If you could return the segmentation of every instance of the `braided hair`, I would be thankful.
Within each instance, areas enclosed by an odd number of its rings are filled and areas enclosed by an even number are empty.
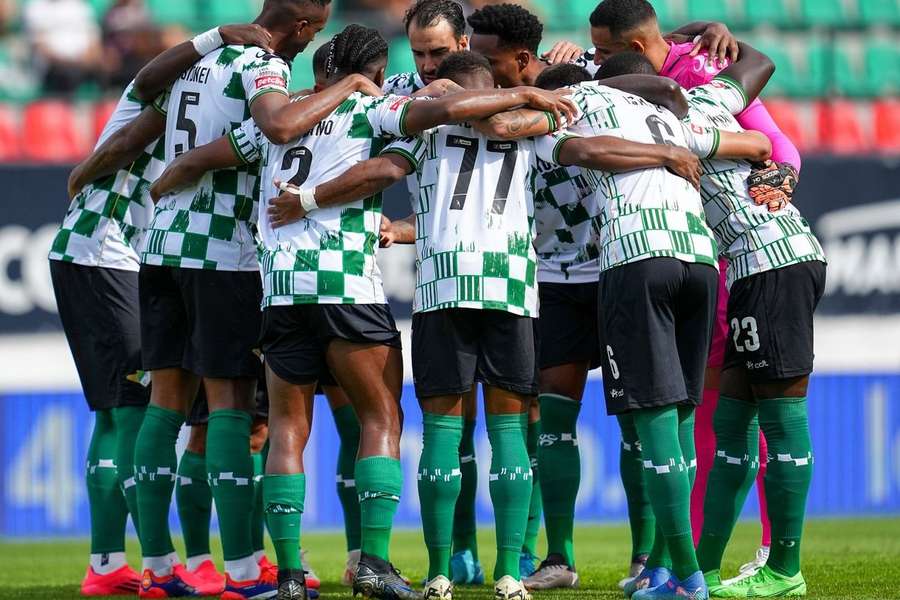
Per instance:
[[[327,79],[337,75],[346,75],[363,72],[367,66],[382,58],[386,58],[388,53],[388,47],[387,43],[378,31],[374,29],[355,24],[346,26],[343,31],[333,36],[329,44],[328,54],[325,63],[325,75]]]

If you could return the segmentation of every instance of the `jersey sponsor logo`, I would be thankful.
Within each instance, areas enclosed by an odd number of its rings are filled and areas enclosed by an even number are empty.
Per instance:
[[[701,134],[701,135],[705,133],[705,128],[701,126],[694,123],[691,123],[690,127],[693,132],[697,134]]]
[[[273,86],[285,88],[286,86],[286,81],[284,77],[280,75],[268,74],[270,75],[263,75],[257,78],[255,82],[255,86],[257,90],[266,87]]]
[[[408,103],[412,101],[412,98],[406,97],[402,97],[394,102],[388,109],[395,112]]]

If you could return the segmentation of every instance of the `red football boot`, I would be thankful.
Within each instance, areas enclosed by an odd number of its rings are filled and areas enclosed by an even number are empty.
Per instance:
[[[86,574],[82,582],[80,591],[83,596],[100,596],[133,595],[137,593],[141,584],[141,576],[127,564],[112,572],[104,575],[97,574],[90,565],[88,566]]]

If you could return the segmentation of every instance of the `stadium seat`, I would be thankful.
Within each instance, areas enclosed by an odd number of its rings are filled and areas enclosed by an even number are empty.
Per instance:
[[[895,154],[900,154],[900,100],[894,99],[886,99],[874,103],[873,112],[875,146],[880,151]]]
[[[854,62],[851,58],[851,50],[849,46],[839,43],[828,46],[831,56],[831,70],[832,76],[826,78],[833,81],[835,89],[839,95],[854,97],[865,97],[869,95],[870,89],[865,70],[862,68],[863,58],[859,55],[860,60]]]
[[[681,18],[673,4],[672,0],[650,0],[655,10],[660,27],[665,32],[670,31],[676,28],[683,23]]]
[[[93,142],[99,139],[104,128],[109,119],[115,110],[118,100],[114,99],[107,99],[99,102],[95,104],[92,117],[93,125]]]
[[[816,121],[818,129],[820,145],[825,150],[839,154],[854,154],[867,150],[869,146],[859,114],[854,103],[844,100],[832,100],[817,102],[816,111]]]
[[[788,50],[781,44],[774,40],[768,39],[762,39],[749,42],[769,57],[776,64],[776,70],[765,89],[765,94],[777,96],[790,95],[796,95],[797,83],[797,74],[793,58]]]
[[[581,28],[586,24],[588,16],[593,12],[600,0],[544,0],[537,5],[543,7],[541,11],[547,17],[544,21],[547,25],[548,30],[572,29]]]
[[[844,4],[843,0],[801,0],[800,7],[800,11],[801,21],[808,26],[838,27],[852,25],[845,10]]]
[[[900,0],[858,0],[858,4],[859,16],[862,23],[868,26],[900,26]]]
[[[74,162],[87,154],[84,142],[76,127],[75,116],[71,106],[66,102],[54,100],[41,100],[28,105],[24,110],[22,138],[23,153],[25,158],[37,162]]]
[[[406,38],[396,38],[390,42],[389,51],[389,62],[386,74],[391,75],[399,73],[415,71],[416,67],[409,44]]]
[[[204,22],[210,27],[224,23],[247,23],[253,21],[257,14],[257,5],[250,0],[206,0],[207,10],[198,10],[199,14]],[[204,3],[200,3],[201,8]]]
[[[785,27],[791,25],[794,21],[793,17],[785,4],[785,0],[744,0],[744,16],[747,24],[751,27],[755,27],[761,25],[769,25],[781,27]]]
[[[11,107],[4,105],[0,105],[0,161],[5,162],[15,161],[21,157],[21,152],[16,115]]]
[[[803,125],[800,116],[799,106],[797,103],[781,99],[765,99],[764,102],[766,108],[782,132],[802,151],[809,147],[809,138]]]
[[[716,21],[729,23],[733,21],[734,17],[728,3],[722,0],[687,0],[686,15],[688,21]]]
[[[807,97],[820,97],[836,87],[836,71],[835,52],[831,45],[811,41],[806,47],[806,54],[805,67],[797,81],[796,95]]]
[[[180,0],[147,0],[148,7],[155,22],[163,24],[176,24],[191,28],[196,24],[197,18],[196,3],[192,1]]]
[[[885,40],[875,40],[867,43],[865,51],[865,71],[869,94],[873,96],[885,96],[894,95],[900,92],[900,53],[895,44]]]

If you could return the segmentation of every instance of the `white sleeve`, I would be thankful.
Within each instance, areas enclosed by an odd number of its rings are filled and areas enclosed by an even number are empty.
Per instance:
[[[241,74],[241,80],[248,105],[261,96],[272,92],[279,93],[289,96],[288,87],[290,79],[290,69],[282,59],[274,55],[268,54],[258,49],[259,55],[253,63],[247,66]]]
[[[406,96],[387,95],[375,100],[367,115],[376,137],[402,137],[408,135],[405,129],[405,118],[407,110],[412,103],[418,101]]]
[[[718,150],[720,139],[720,133],[717,128],[703,127],[689,122],[683,121],[682,126],[688,149],[700,158],[713,158]]]
[[[560,165],[559,158],[559,151],[566,140],[583,137],[582,136],[565,130],[561,130],[550,134],[536,137],[534,141],[535,151],[536,156],[542,161],[555,165]]]
[[[233,130],[228,134],[228,138],[237,156],[246,163],[249,164],[259,161],[261,157],[263,144],[268,142],[255,123],[252,119],[247,119],[237,128]]]
[[[746,94],[741,85],[734,80],[726,76],[719,75],[713,79],[710,83],[704,86],[712,97],[726,108],[730,112],[734,115],[738,115],[745,110],[749,103]]]

